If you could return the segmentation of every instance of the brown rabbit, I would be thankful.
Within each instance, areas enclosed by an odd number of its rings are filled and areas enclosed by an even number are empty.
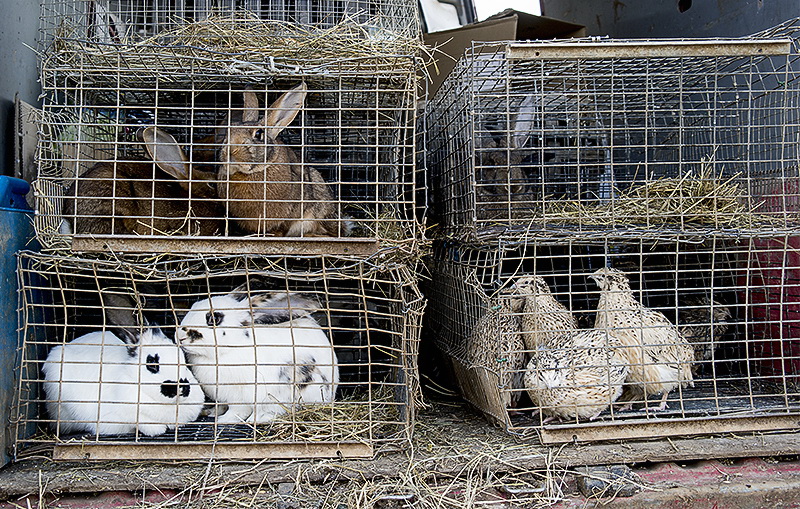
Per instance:
[[[66,193],[64,207],[64,220],[75,219],[74,233],[83,234],[189,235],[208,236],[218,234],[224,231],[223,210],[215,200],[214,175],[195,168],[190,172],[186,156],[178,143],[171,135],[155,127],[147,127],[136,132],[152,161],[99,162],[79,177]],[[153,163],[170,176],[154,174]],[[62,223],[62,231],[70,232],[69,223]]]
[[[306,95],[306,85],[303,83],[281,95],[268,109],[265,117],[260,117],[257,96],[252,92],[244,92],[244,112],[240,123],[231,124],[221,152],[221,163],[218,178],[218,193],[221,199],[227,200],[229,216],[247,233],[294,237],[301,236],[335,236],[347,234],[345,221],[340,232],[337,211],[330,188],[316,169],[303,165],[294,150],[278,140],[278,136],[295,118],[302,108]]]

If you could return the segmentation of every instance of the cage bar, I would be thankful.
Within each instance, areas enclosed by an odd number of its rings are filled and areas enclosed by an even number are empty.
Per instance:
[[[15,408],[16,458],[45,449],[57,459],[125,459],[140,454],[153,459],[168,451],[171,459],[204,457],[261,458],[367,456],[405,446],[411,437],[418,383],[416,357],[420,321],[424,304],[412,269],[404,263],[325,256],[198,256],[170,259],[86,257],[21,252],[18,275],[22,285],[20,314],[25,321],[20,346],[19,382]],[[157,347],[147,341],[148,334],[156,337],[161,330],[164,339]],[[130,342],[128,334],[142,339]]]
[[[119,67],[98,68],[82,63],[76,69],[44,68],[44,111],[39,144],[36,229],[43,246],[100,252],[114,245],[126,252],[241,252],[243,242],[255,245],[252,252],[275,252],[278,248],[315,254],[370,254],[385,246],[421,236],[415,214],[416,177],[415,172],[416,77],[413,57],[393,57],[396,67],[386,72],[365,60],[357,70],[338,69],[336,65],[251,78],[203,69],[172,74],[134,69],[119,61]],[[283,129],[268,130],[266,124],[278,110],[293,120]],[[289,98],[301,102],[290,107],[279,102]]]
[[[645,235],[677,236],[685,232],[758,232],[764,230],[790,233],[798,229],[798,155],[799,125],[797,19],[753,37],[735,39],[617,40],[591,39],[564,41],[475,43],[466,53],[425,110],[431,130],[428,158],[433,189],[431,214],[447,236],[471,243],[517,237],[577,239],[604,231],[634,237]]]
[[[321,31],[342,26],[348,27],[351,32],[358,32],[363,39],[388,40],[401,37],[415,37],[421,34],[416,2],[405,0],[260,0],[251,1],[215,0],[164,2],[149,2],[141,0],[44,0],[41,5],[41,39],[44,47],[67,43],[80,43],[101,50],[138,44],[166,43],[177,33],[184,33],[182,45],[213,46],[213,42],[190,31],[186,27],[225,18],[245,34],[250,34],[253,28],[270,21],[277,26],[298,26],[307,31]]]
[[[439,244],[428,262],[432,283],[423,286],[430,305],[426,314],[427,333],[449,360],[462,394],[491,421],[520,436],[538,437],[548,443],[694,434],[793,428],[799,409],[800,348],[798,290],[800,264],[795,247],[798,237],[765,233],[759,236],[686,236],[671,239],[615,237],[478,245]],[[635,312],[626,325],[597,324],[600,287],[589,277],[605,267],[616,267],[630,283],[627,294],[638,302],[619,305],[618,310]],[[629,373],[636,367],[665,369],[679,364],[692,374],[667,390],[666,408],[660,409],[662,393],[655,388],[657,379],[634,380]],[[541,276],[558,305],[545,305],[535,297],[543,295],[523,282],[533,276]],[[681,360],[667,354],[634,356],[645,349],[641,345],[655,345],[655,350],[687,348],[689,357]],[[649,335],[649,343],[618,343],[623,334]],[[661,313],[666,323],[644,318],[644,308]],[[567,330],[559,316],[573,317],[575,331]],[[586,338],[594,334],[601,339],[590,344]],[[681,338],[667,334],[675,329]]]

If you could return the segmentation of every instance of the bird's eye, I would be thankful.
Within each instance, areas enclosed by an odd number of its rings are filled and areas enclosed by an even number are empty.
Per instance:
[[[256,129],[253,133],[253,137],[254,141],[261,142],[263,142],[265,133],[264,129],[258,128],[260,129]]]

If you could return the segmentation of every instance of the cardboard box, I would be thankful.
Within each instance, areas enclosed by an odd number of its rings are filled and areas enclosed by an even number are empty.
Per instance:
[[[456,62],[473,41],[492,41],[565,38],[583,37],[587,34],[584,26],[545,17],[533,15],[511,9],[506,10],[480,22],[449,30],[425,34],[424,41],[428,46],[438,48],[436,59],[436,66],[430,65],[428,69],[432,82],[428,86],[428,96],[433,96],[444,80],[454,67]],[[439,51],[443,52],[449,56],[442,55]]]

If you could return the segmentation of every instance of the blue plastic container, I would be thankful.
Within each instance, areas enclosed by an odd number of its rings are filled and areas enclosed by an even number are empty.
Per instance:
[[[18,284],[16,272],[17,264],[15,253],[23,249],[39,249],[34,239],[33,212],[27,204],[25,197],[31,187],[26,181],[10,177],[0,176],[0,248],[2,252],[0,259],[0,317],[5,317],[0,322],[0,429],[0,459],[4,464],[10,461],[9,451],[14,442],[14,430],[10,424],[11,413],[14,402],[17,370],[15,370],[20,326],[18,318]]]

